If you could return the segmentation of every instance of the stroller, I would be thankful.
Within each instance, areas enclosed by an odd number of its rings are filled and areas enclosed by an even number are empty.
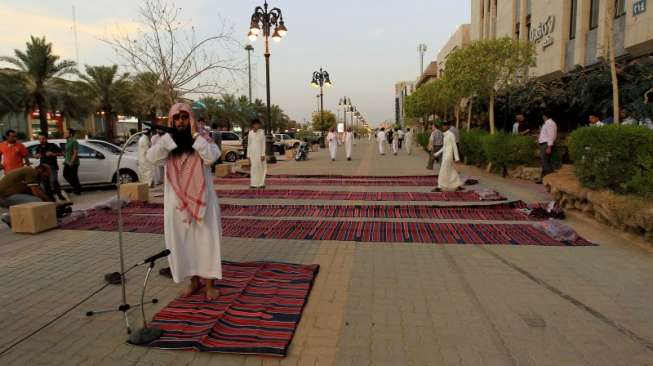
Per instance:
[[[303,161],[308,160],[309,149],[309,145],[307,141],[305,139],[305,141],[301,143],[297,151],[295,158],[296,161]]]

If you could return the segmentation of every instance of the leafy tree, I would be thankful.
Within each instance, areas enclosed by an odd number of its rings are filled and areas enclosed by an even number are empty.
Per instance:
[[[150,72],[143,72],[133,76],[130,80],[130,93],[121,93],[121,97],[127,96],[131,96],[132,102],[127,105],[131,111],[139,120],[139,131],[141,128],[140,123],[146,119],[156,123],[158,110],[164,113],[171,107],[162,87],[159,76]],[[123,105],[128,104],[123,102]]]
[[[87,66],[85,68],[86,74],[81,74],[80,79],[84,81],[86,85],[85,91],[95,107],[102,112],[107,131],[107,136],[110,141],[115,137],[115,112],[121,112],[129,108],[123,104],[131,98],[125,98],[125,94],[130,92],[129,78],[129,74],[118,74],[118,66]]]
[[[0,61],[11,64],[18,69],[15,76],[20,83],[14,84],[21,88],[16,92],[24,97],[21,103],[17,103],[28,109],[38,108],[41,131],[48,131],[47,108],[53,82],[57,78],[75,72],[75,63],[72,61],[59,61],[59,56],[52,54],[52,44],[47,42],[45,37],[39,38],[31,36],[30,41],[26,42],[26,51],[14,50],[14,57],[4,56],[0,57]]]
[[[314,113],[312,117],[312,129],[315,131],[325,132],[332,128],[336,127],[336,115],[332,112],[326,110],[322,112],[322,118],[320,118],[320,113]]]
[[[496,130],[494,108],[497,89],[516,79],[519,73],[529,66],[535,66],[535,51],[533,45],[523,42],[517,41],[507,38],[476,41],[466,47],[453,52],[448,58],[444,73],[445,85],[452,90],[451,94],[455,96],[467,95],[471,97],[476,96],[488,96],[489,102],[490,133],[494,134]]]

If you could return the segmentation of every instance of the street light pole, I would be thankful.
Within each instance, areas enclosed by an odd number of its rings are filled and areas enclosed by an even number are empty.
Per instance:
[[[272,125],[270,77],[270,51],[269,40],[270,36],[275,42],[279,42],[287,33],[287,29],[285,26],[282,13],[279,8],[274,8],[268,11],[268,5],[266,0],[263,7],[256,7],[251,18],[250,31],[248,35],[250,41],[255,41],[262,30],[265,41],[265,45],[266,79],[267,107],[267,118],[265,127],[266,139],[266,154],[268,163],[276,163],[276,159],[273,150],[273,144]],[[276,27],[271,36],[270,34],[272,26]]]
[[[418,47],[418,52],[420,55],[420,76],[423,74],[424,70],[424,56],[428,49],[426,44],[420,44]]]
[[[320,111],[319,109],[320,117],[320,123],[323,127],[324,123],[323,120],[324,114],[323,116],[324,111],[323,104],[323,95],[324,97],[323,90],[324,86],[330,87],[332,85],[330,80],[330,76],[327,71],[320,68],[320,70],[313,72],[313,75],[311,83],[312,87],[319,87],[320,91],[319,97],[320,99]]]
[[[245,48],[248,54],[248,64],[249,84],[249,100],[251,104],[252,102],[252,79],[251,58],[251,52],[255,50],[254,49],[252,45],[247,45]]]

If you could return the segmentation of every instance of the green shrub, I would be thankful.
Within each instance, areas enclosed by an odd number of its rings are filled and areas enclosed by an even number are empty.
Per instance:
[[[430,135],[430,133],[425,132],[421,132],[416,135],[418,145],[422,147],[425,151],[428,151],[428,146]]]
[[[603,188],[612,190],[618,193],[639,195],[644,197],[653,198],[653,131],[645,127],[612,125],[603,127],[587,127],[576,130],[569,136],[569,152],[576,169],[576,174],[582,183],[589,188]]]
[[[536,155],[537,145],[535,140],[529,136],[522,136],[509,134],[504,132],[501,132],[494,135],[489,135],[482,137],[482,143],[485,156],[495,169],[502,171],[506,168],[513,168],[521,165],[532,166],[536,161]]]
[[[481,130],[473,130],[469,131],[461,131],[460,141],[458,146],[460,154],[467,164],[475,165],[479,165],[487,161],[482,141],[484,137],[489,136],[488,132]]]

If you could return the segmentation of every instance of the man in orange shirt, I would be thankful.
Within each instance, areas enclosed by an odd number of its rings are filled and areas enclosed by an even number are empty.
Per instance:
[[[14,170],[22,167],[31,165],[29,161],[27,151],[24,145],[17,141],[17,135],[15,130],[8,130],[5,134],[5,141],[0,144],[0,158],[2,161],[2,168],[4,168],[4,173],[6,174]]]

